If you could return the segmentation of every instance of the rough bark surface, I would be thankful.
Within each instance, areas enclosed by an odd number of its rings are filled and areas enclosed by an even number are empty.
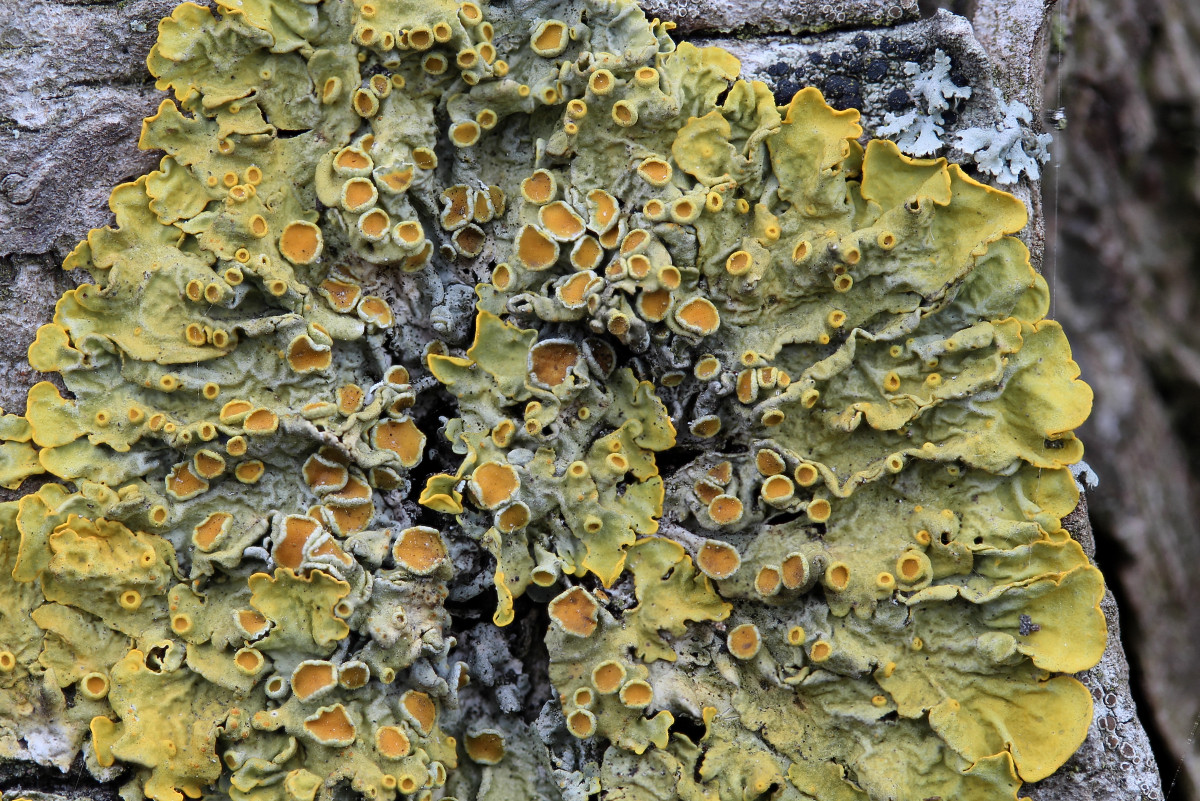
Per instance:
[[[1170,320],[1186,319],[1197,295],[1173,297],[1174,308],[1133,336],[1098,315],[1113,314],[1131,328],[1161,282],[1185,279],[1192,251],[1169,238],[1169,218],[1160,215],[1168,195],[1193,210],[1200,200],[1175,186],[1135,206],[1132,222],[1122,219],[1117,200],[1137,192],[1145,178],[1137,167],[1164,135],[1130,71],[1113,84],[1113,60],[1130,67],[1139,51],[1121,37],[1129,33],[1153,39],[1152,24],[1139,16],[1137,0],[1104,0],[1078,20],[1078,42],[1087,48],[1072,69],[1097,76],[1097,84],[1071,98],[1081,123],[1138,120],[1128,138],[1084,143],[1068,155],[1062,179],[1064,208],[1074,215],[1057,260],[1057,315],[1067,319],[1085,377],[1097,387],[1097,411],[1087,438],[1103,489],[1092,499],[1099,511],[1102,565],[1114,575],[1105,543],[1120,541],[1128,552],[1115,576],[1142,587],[1137,595],[1124,589],[1138,625],[1133,637],[1155,721],[1173,754],[1183,754],[1182,732],[1197,711],[1184,682],[1194,673],[1195,653],[1166,654],[1179,633],[1192,650],[1200,648],[1200,622],[1188,620],[1187,607],[1155,608],[1185,596],[1187,570],[1200,546],[1189,541],[1196,505],[1187,476],[1200,458],[1179,444],[1165,399],[1152,380],[1164,364],[1141,359],[1137,347],[1162,355],[1171,381],[1200,385],[1200,345],[1172,351]],[[162,100],[143,64],[160,20],[179,0],[33,0],[0,5],[0,318],[0,408],[22,414],[26,391],[42,377],[25,365],[25,351],[61,293],[77,281],[57,266],[89,229],[111,222],[106,203],[110,188],[154,168],[159,156],[135,149],[140,123]],[[748,74],[786,92],[782,80],[816,84],[831,96],[830,75],[837,74],[845,105],[862,105],[867,131],[880,124],[884,98],[900,72],[859,76],[810,55],[876,49],[882,36],[910,43],[905,59],[918,60],[938,48],[952,55],[975,87],[997,87],[1006,97],[1026,103],[1041,119],[1044,68],[1051,8],[1040,0],[980,0],[959,9],[976,23],[948,15],[916,22],[916,0],[857,0],[830,5],[792,0],[781,5],[731,0],[646,1],[647,13],[678,21],[681,32],[697,39],[736,30],[740,39],[711,39],[742,57]],[[1109,594],[1102,603],[1109,622],[1110,644],[1100,665],[1079,676],[1096,700],[1093,725],[1084,746],[1055,776],[1022,790],[1035,801],[1155,801],[1163,797],[1153,753],[1134,706],[1114,599]],[[97,785],[78,765],[68,775],[18,762],[0,766],[0,789],[38,798],[115,798],[115,785]],[[1155,277],[1104,288],[1080,267],[1088,258],[1119,275],[1137,275],[1121,262],[1134,248],[1119,226],[1134,224],[1143,240],[1138,265]],[[1033,212],[1026,239],[1038,259],[1044,240],[1040,186],[1026,180],[1015,188]],[[1200,12],[1183,0],[1155,0],[1162,13],[1184,16],[1192,26],[1174,37],[1200,39]],[[1177,80],[1174,98],[1196,115],[1200,102],[1200,83]],[[1067,522],[1090,554],[1094,546],[1085,504]],[[1104,5],[1119,8],[1135,22],[1132,32],[1101,21]],[[1175,61],[1163,66],[1183,71],[1187,44],[1176,41]],[[1119,170],[1095,170],[1100,160],[1126,158]],[[975,123],[966,115],[947,130]],[[986,116],[989,106],[982,102],[974,113]],[[871,28],[895,24],[884,34]],[[15,496],[0,489],[0,501]]]
[[[641,4],[647,14],[676,22],[682,34],[707,31],[737,31],[748,34],[788,32],[794,34],[840,29],[851,29],[894,24],[916,19],[919,13],[917,0],[839,0],[835,2],[816,2],[810,0],[655,0],[644,0]]]

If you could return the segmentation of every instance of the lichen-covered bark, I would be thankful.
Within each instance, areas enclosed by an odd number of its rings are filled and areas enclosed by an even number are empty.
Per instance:
[[[136,150],[140,120],[152,112],[160,98],[146,70],[144,59],[157,34],[157,22],[177,4],[171,0],[133,0],[129,2],[86,3],[34,0],[28,3],[6,3],[0,9],[0,169],[0,218],[3,222],[0,255],[62,253],[72,248],[82,232],[107,220],[107,199],[113,185],[138,176],[157,163],[158,156]]]
[[[152,168],[157,156],[135,151],[135,133],[158,100],[141,61],[153,38],[155,22],[176,4],[175,0],[140,0],[128,3],[91,5],[45,2],[0,8],[0,95],[0,162],[5,165],[0,187],[0,303],[10,327],[0,339],[0,373],[7,379],[0,393],[0,407],[21,413],[26,389],[40,378],[24,366],[24,351],[57,296],[73,280],[54,266],[88,229],[110,221],[104,207],[110,187]],[[1116,629],[1115,607],[1109,598],[1110,648],[1100,666],[1080,677],[1096,699],[1096,722],[1083,749],[1059,775],[1026,790],[1038,801],[1085,798],[1159,798],[1153,759],[1133,710]],[[857,3],[854,20],[805,17],[801,10],[774,23],[753,7],[734,13],[731,6],[689,5],[678,11],[685,30],[719,27],[798,31],[816,30],[909,17],[912,3],[886,5]],[[999,65],[995,81],[1014,94],[1040,73],[1039,47],[1022,48],[1020,36],[995,36],[989,43],[1013,62]],[[24,768],[1,768],[19,785],[64,791],[68,783],[48,785]],[[799,56],[774,41],[762,50],[777,53],[774,62]],[[1022,197],[1038,210],[1036,186],[1026,183]],[[1084,515],[1072,533],[1085,542],[1088,537]],[[1040,31],[1041,7],[1024,17]],[[757,44],[743,41],[738,55],[753,54]],[[960,34],[942,43],[970,46]],[[820,51],[822,39],[809,39],[808,51]],[[667,17],[671,9],[649,6],[648,11]],[[1040,229],[1035,227],[1031,244],[1040,245]],[[1024,99],[1037,108],[1036,92]],[[840,33],[839,48],[853,35]],[[960,25],[946,19],[942,26]]]
[[[145,56],[156,37],[158,20],[171,12],[176,0],[139,0],[95,4],[38,0],[29,3],[0,5],[0,305],[6,319],[0,341],[0,409],[22,414],[27,389],[41,379],[27,365],[25,353],[39,325],[50,318],[57,297],[76,282],[57,267],[86,231],[112,221],[107,203],[112,187],[146,172],[158,163],[158,154],[139,151],[136,145],[142,119],[152,113],[162,97],[145,67]]]

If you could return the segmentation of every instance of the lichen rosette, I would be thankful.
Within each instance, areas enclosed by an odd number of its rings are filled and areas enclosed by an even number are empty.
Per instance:
[[[158,170],[113,191],[115,226],[91,232],[66,261],[94,280],[65,294],[28,353],[32,366],[62,379],[33,387],[24,416],[0,416],[0,485],[27,488],[21,500],[0,505],[0,754],[67,768],[79,753],[98,778],[124,777],[126,798],[338,799],[345,798],[917,799],[1016,799],[1020,784],[1050,776],[1084,740],[1091,717],[1091,696],[1070,674],[1095,665],[1105,645],[1101,576],[1060,523],[1078,499],[1069,468],[1082,454],[1073,433],[1092,403],[1018,233],[1027,222],[1023,204],[942,160],[908,159],[886,140],[862,143],[857,111],[832,110],[815,89],[800,90],[784,108],[725,51],[671,41],[670,28],[622,0],[484,6],[440,0],[217,0],[215,10],[185,2],[163,23],[147,63],[170,98],[144,124],[140,145],[165,152]]]

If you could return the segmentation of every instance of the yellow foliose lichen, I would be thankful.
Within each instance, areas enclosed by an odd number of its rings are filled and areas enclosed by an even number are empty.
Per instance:
[[[164,151],[158,169],[112,192],[115,226],[92,231],[64,263],[92,280],[64,294],[28,352],[32,367],[61,377],[32,387],[24,415],[0,415],[0,487],[42,481],[0,512],[0,756],[68,767],[78,754],[98,777],[126,768],[126,798],[269,800],[603,798],[1013,801],[1021,785],[1051,775],[1085,738],[1092,699],[1072,674],[1095,665],[1105,647],[1101,576],[1061,525],[1079,497],[1070,473],[1091,399],[1018,233],[1025,207],[944,160],[909,159],[888,141],[864,141],[856,110],[836,111],[811,87],[782,106],[723,49],[679,43],[628,0],[567,0],[520,6],[444,0],[217,0],[213,9],[185,2],[163,21],[147,63],[168,98],[143,125],[140,146]]]

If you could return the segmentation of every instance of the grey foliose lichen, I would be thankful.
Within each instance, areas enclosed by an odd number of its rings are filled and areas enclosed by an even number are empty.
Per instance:
[[[1049,161],[1053,135],[1031,131],[1032,116],[1028,107],[1019,101],[1009,102],[994,88],[994,103],[1000,115],[993,125],[970,127],[956,131],[954,145],[974,160],[980,170],[993,176],[999,184],[1015,185],[1023,175],[1034,181],[1040,177],[1040,166]],[[952,79],[952,63],[949,56],[938,48],[929,67],[924,69],[918,62],[906,62],[905,71],[911,78],[910,93],[916,108],[902,113],[886,112],[883,124],[876,128],[876,133],[896,141],[901,151],[914,156],[931,156],[942,152],[947,145],[943,140],[948,112],[961,112],[961,105],[972,96],[972,87],[959,85]]]

